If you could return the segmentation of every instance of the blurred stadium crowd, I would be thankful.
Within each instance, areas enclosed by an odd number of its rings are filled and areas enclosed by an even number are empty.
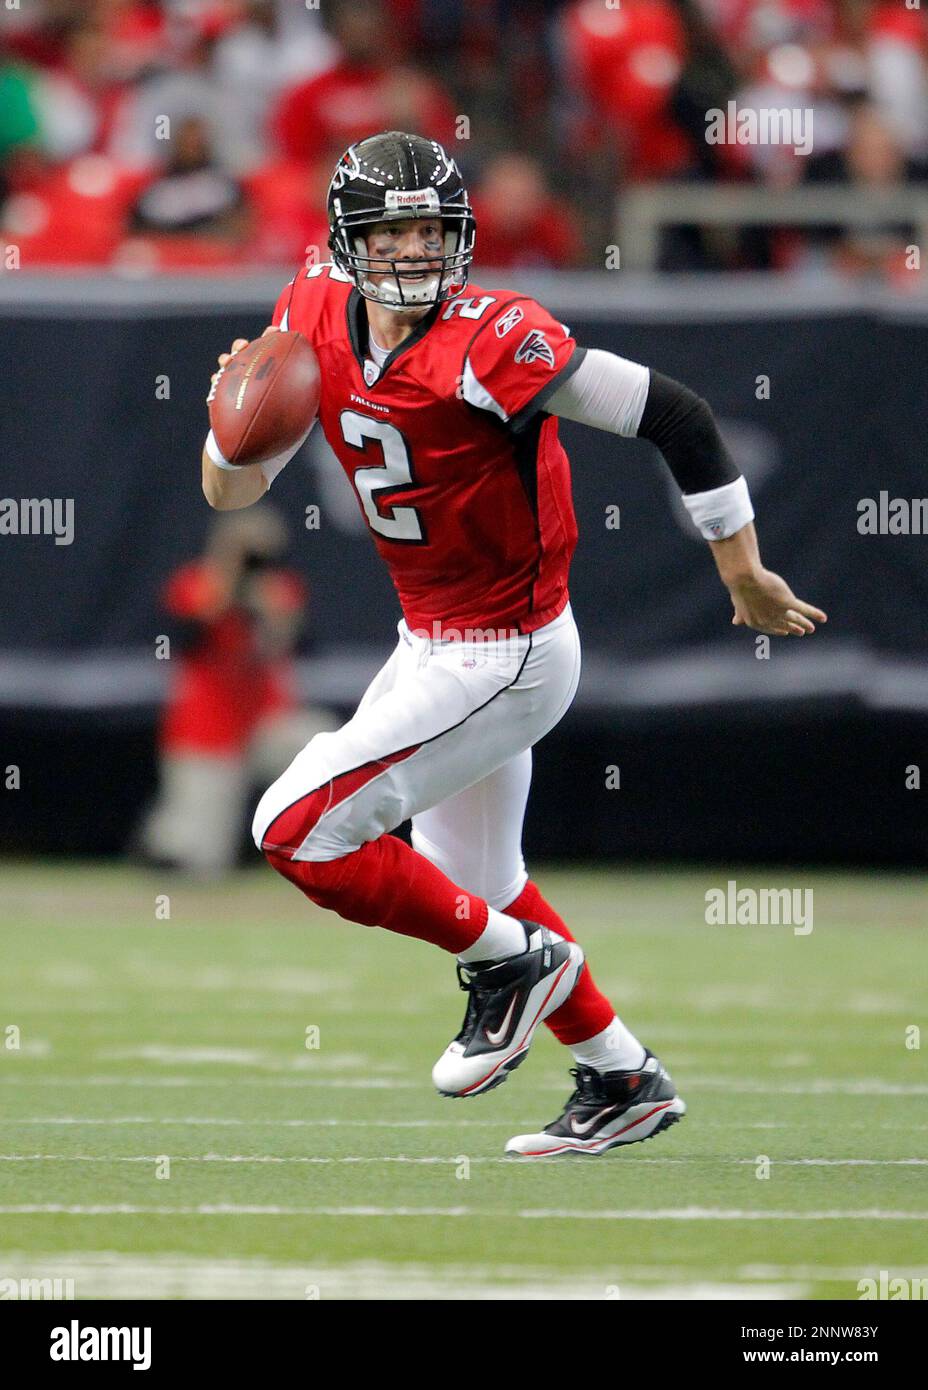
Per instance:
[[[928,180],[928,7],[909,0],[317,0],[22,0],[0,6],[0,243],[19,247],[20,268],[106,266],[128,273],[294,265],[308,255],[326,259],[325,190],[334,161],[349,142],[382,127],[429,132],[452,148],[472,187],[479,226],[479,261],[496,267],[600,267],[615,235],[616,194],[638,183],[680,180],[788,187],[799,183],[847,185],[861,196]],[[794,268],[817,256],[851,271],[900,255],[911,227],[885,226],[876,252],[845,228],[791,230],[763,227],[720,236],[685,228],[663,238],[660,264],[673,269]],[[808,108],[814,112],[814,149],[806,158],[781,145],[707,144],[706,111],[738,106]]]

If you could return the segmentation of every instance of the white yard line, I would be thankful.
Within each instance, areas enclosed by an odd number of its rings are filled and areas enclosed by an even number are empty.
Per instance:
[[[386,1156],[325,1156],[303,1155],[289,1156],[267,1155],[224,1155],[216,1154],[194,1155],[169,1154],[170,1162],[187,1163],[271,1164],[351,1164],[388,1163],[414,1165],[458,1165],[465,1156],[469,1163],[495,1163],[511,1165],[512,1160],[503,1156],[468,1157],[463,1155],[455,1157],[390,1155]],[[86,1162],[152,1164],[161,1161],[166,1155],[146,1155],[134,1156],[64,1155],[44,1154],[0,1154],[0,1162]]]
[[[160,1088],[185,1087],[254,1087],[260,1089],[300,1089],[313,1087],[363,1090],[428,1089],[427,1080],[387,1076],[315,1076],[308,1074],[292,1077],[269,1076],[242,1078],[231,1078],[172,1076],[74,1076],[52,1077],[4,1076],[2,1085],[65,1087],[99,1086],[113,1089],[130,1086]],[[741,1095],[769,1095],[928,1096],[928,1083],[894,1083],[879,1078],[817,1079],[806,1082],[778,1083],[745,1080],[734,1077],[696,1075],[686,1077],[681,1090],[723,1091]],[[549,1081],[523,1086],[523,1092],[536,1093],[565,1092],[570,1084],[566,1081]]]
[[[268,1076],[241,1078],[220,1078],[204,1076],[176,1077],[136,1077],[122,1076],[85,1078],[79,1077],[54,1078],[44,1077],[5,1077],[2,1085],[42,1086],[57,1087],[100,1086],[112,1089],[127,1087],[179,1088],[186,1087],[252,1087],[260,1089],[304,1089],[313,1087],[364,1090],[426,1089],[426,1082],[422,1080],[410,1080],[389,1076],[361,1077],[346,1075],[321,1077],[301,1074],[291,1077]],[[300,1066],[288,1066],[287,1071],[301,1071],[302,1059],[298,1059]],[[566,1083],[560,1089],[566,1089]]]
[[[928,1083],[893,1083],[880,1078],[836,1079],[817,1079],[809,1081],[782,1084],[722,1077],[721,1076],[688,1076],[681,1090],[723,1090],[734,1094],[781,1095],[928,1096]]]
[[[317,1299],[514,1300],[593,1300],[692,1299],[798,1299],[810,1292],[807,1281],[794,1282],[721,1279],[710,1271],[664,1271],[658,1266],[652,1274],[632,1281],[617,1277],[616,1270],[584,1270],[573,1273],[544,1268],[503,1265],[437,1265],[360,1261],[337,1265],[306,1265],[278,1263],[262,1259],[215,1259],[172,1254],[140,1255],[104,1251],[42,1254],[11,1252],[3,1257],[2,1275],[21,1281],[73,1281],[75,1296],[85,1299]]]
[[[864,1266],[843,1266],[839,1267],[804,1265],[751,1264],[741,1266],[734,1270],[727,1271],[726,1277],[775,1281],[782,1279],[819,1282],[855,1282],[863,1278],[879,1277],[879,1271],[874,1265]],[[920,1267],[899,1265],[893,1262],[892,1277],[911,1279],[928,1277],[928,1263]],[[664,1277],[671,1277],[665,1273]]]
[[[258,1125],[291,1128],[344,1127],[373,1128],[430,1128],[487,1127],[498,1128],[500,1122],[492,1120],[445,1119],[441,1120],[415,1119],[398,1120],[325,1118],[316,1119],[294,1118],[184,1117],[149,1116],[82,1117],[78,1116],[7,1118],[5,1122],[8,1127],[15,1125],[60,1126],[122,1126],[141,1125],[234,1127]]]
[[[388,1163],[421,1165],[457,1165],[463,1156],[356,1155],[352,1156],[278,1155],[228,1155],[208,1153],[201,1155],[170,1154],[171,1161],[190,1163],[271,1164],[345,1164]],[[153,1163],[159,1161],[164,1155],[107,1155],[35,1153],[29,1154],[0,1154],[0,1162],[52,1162]],[[928,1166],[928,1157],[890,1159],[852,1158],[814,1158],[770,1159],[771,1166],[874,1167],[897,1166]],[[635,1165],[662,1166],[690,1166],[710,1163],[722,1166],[756,1166],[758,1160],[751,1158],[680,1157],[652,1157],[635,1155]],[[471,1164],[490,1163],[511,1166],[519,1161],[518,1157],[490,1156],[467,1156]]]
[[[737,1209],[686,1207],[657,1209],[652,1211],[630,1210],[611,1210],[591,1211],[564,1209],[521,1210],[517,1214],[520,1218],[531,1219],[609,1220],[624,1221],[642,1220],[649,1221],[677,1220],[682,1221],[818,1221],[845,1220],[903,1221],[928,1222],[928,1211],[909,1211],[877,1208],[806,1211]]]
[[[486,1217],[496,1221],[511,1219],[527,1220],[644,1221],[785,1221],[810,1222],[850,1220],[928,1222],[928,1211],[909,1211],[879,1208],[806,1211],[733,1209],[692,1207],[648,1209],[611,1209],[599,1210],[556,1208],[525,1209],[511,1212],[462,1206],[450,1207],[384,1207],[371,1205],[290,1207],[252,1204],[202,1204],[187,1206],[167,1206],[127,1204],[25,1204],[0,1205],[0,1215],[155,1216],[229,1216],[439,1218]]]

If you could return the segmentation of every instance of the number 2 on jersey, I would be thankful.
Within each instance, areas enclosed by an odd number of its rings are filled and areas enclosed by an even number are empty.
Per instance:
[[[426,537],[419,514],[414,507],[386,505],[383,513],[377,508],[376,493],[387,491],[395,492],[415,487],[407,445],[402,433],[388,422],[368,417],[354,411],[341,412],[340,421],[343,436],[347,444],[362,451],[366,450],[368,441],[375,441],[380,447],[384,462],[373,466],[356,468],[353,475],[353,481],[370,527],[375,533],[395,542],[408,543],[425,543]]]

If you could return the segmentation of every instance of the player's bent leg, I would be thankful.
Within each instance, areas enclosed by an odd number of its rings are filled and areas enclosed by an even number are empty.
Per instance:
[[[569,942],[575,939],[566,924],[526,874],[521,846],[522,826],[531,778],[532,750],[526,750],[479,782],[413,818],[413,845],[455,881],[476,892],[509,917],[538,923]],[[610,1001],[597,987],[586,964],[567,1000],[544,1018],[559,1041],[571,1048],[578,1063],[608,1070],[631,1069],[641,1065],[646,1050],[617,1017]],[[482,948],[480,939],[462,956],[465,964],[478,959]],[[436,1081],[454,1054],[443,1057]],[[472,1015],[469,1009],[465,1030]]]
[[[467,893],[396,836],[385,834],[335,859],[324,861],[300,860],[270,846],[264,850],[269,863],[317,905],[330,910],[351,921],[418,938],[455,954],[467,949],[484,929],[488,910],[483,900]]]
[[[686,1112],[685,1102],[677,1095],[672,1079],[657,1058],[646,1049],[643,1065],[633,1070],[617,1070],[604,1073],[582,1065],[571,1072],[577,1083],[560,1116],[539,1132],[514,1136],[506,1145],[506,1153],[528,1158],[552,1157],[567,1154],[601,1155],[612,1149],[653,1137],[681,1119]]]
[[[565,951],[563,940],[552,934],[553,957],[545,968],[539,926],[531,914],[511,911],[508,905],[517,899],[527,879],[521,847],[522,822],[531,779],[532,752],[526,748],[474,785],[413,817],[412,844],[452,879],[484,897],[492,908],[505,909],[508,917],[527,922],[528,949],[507,951],[499,960],[480,958],[489,954],[491,929],[481,935],[470,950],[459,955],[459,979],[469,996],[463,1027],[433,1068],[433,1081],[441,1093],[451,1096],[474,1096],[499,1084],[524,1059],[538,1025],[563,1006],[582,966],[582,954],[577,946]]]
[[[417,814],[412,821],[412,845],[451,878],[486,899],[491,906],[514,917],[542,921],[530,912],[509,911],[526,885],[527,877],[522,850],[522,829],[532,773],[532,749],[526,748],[471,786],[446,797],[443,801]]]
[[[531,780],[532,752],[526,749],[477,783],[413,818],[412,844],[454,881],[483,896],[491,906],[513,918],[537,922],[568,941],[575,940],[567,925],[526,874],[521,844],[524,817]],[[567,1046],[588,1041],[608,1027],[616,1017],[612,1004],[595,984],[586,964],[568,1000],[544,1020],[558,1039]],[[640,1063],[644,1048],[635,1043],[630,1055],[612,1058],[616,1066]]]
[[[465,1025],[444,1059],[436,1081],[447,1094],[474,1094],[500,1081],[525,1054],[538,1023],[564,1002],[582,966],[582,951],[529,923],[530,940],[517,920],[494,911],[483,899],[462,889],[426,859],[387,833],[404,819],[477,782],[544,735],[571,701],[579,674],[579,648],[569,612],[548,631],[506,645],[447,643],[417,649],[391,688],[339,730],[315,737],[262,799],[255,817],[254,835],[270,862],[315,900],[354,920],[378,924],[426,939],[465,956],[471,1005]],[[497,942],[506,940],[505,955],[521,958],[504,971]]]

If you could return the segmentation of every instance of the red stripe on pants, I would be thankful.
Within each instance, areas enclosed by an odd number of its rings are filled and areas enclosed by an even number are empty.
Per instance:
[[[270,825],[262,841],[262,849],[292,858],[325,813],[342,803],[370,782],[385,769],[409,758],[422,746],[416,744],[380,759],[374,760],[338,775],[307,794],[278,815]]]

